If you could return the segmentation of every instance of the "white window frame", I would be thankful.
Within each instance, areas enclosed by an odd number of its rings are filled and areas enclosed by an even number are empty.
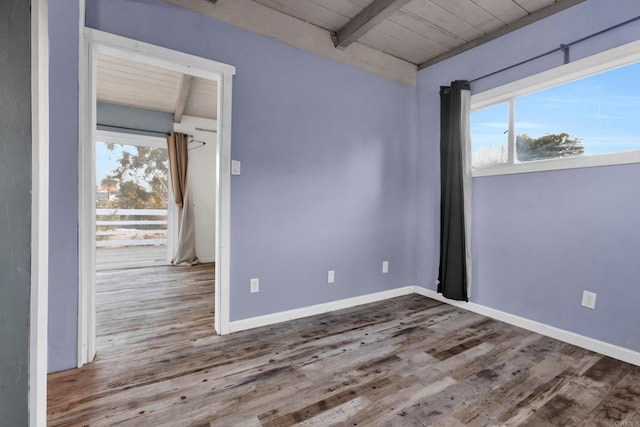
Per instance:
[[[601,73],[632,64],[640,61],[640,40],[600,53],[596,54],[496,88],[471,96],[471,112],[502,103],[510,103],[509,116],[508,163],[477,167],[472,167],[472,177],[512,174],[614,165],[640,163],[640,150],[633,150],[621,152],[571,157],[516,163],[515,157],[514,110],[513,104],[515,99],[521,96],[564,84],[583,78]]]
[[[119,132],[104,130],[96,130],[96,142],[102,142],[108,144],[112,143],[113,144],[135,146],[143,146],[153,148],[162,148],[167,149],[167,142],[166,137],[153,136]]]

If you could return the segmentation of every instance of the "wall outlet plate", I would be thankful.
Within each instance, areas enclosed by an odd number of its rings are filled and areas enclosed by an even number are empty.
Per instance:
[[[329,270],[328,272],[327,279],[328,283],[334,283],[335,281],[335,270]]]
[[[596,293],[584,290],[583,293],[581,305],[585,307],[593,309],[595,308],[597,294]]]
[[[259,279],[257,278],[251,278],[250,281],[250,293],[258,293],[259,291]]]
[[[389,261],[383,261],[382,266],[382,273],[388,273],[389,269]]]

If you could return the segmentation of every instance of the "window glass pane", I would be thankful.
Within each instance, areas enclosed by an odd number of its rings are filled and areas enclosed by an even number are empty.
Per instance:
[[[164,148],[153,148],[149,147],[118,144],[109,144],[98,141],[96,145],[96,204],[98,208],[139,209],[166,209],[168,204],[168,150]]]
[[[505,163],[508,161],[508,120],[509,110],[508,103],[503,103],[471,112],[471,135],[472,167],[479,167]]]
[[[516,123],[516,155],[518,162],[577,156],[619,152],[640,149],[640,122],[638,114],[640,110],[640,64],[636,63],[631,65],[517,98],[515,111]]]

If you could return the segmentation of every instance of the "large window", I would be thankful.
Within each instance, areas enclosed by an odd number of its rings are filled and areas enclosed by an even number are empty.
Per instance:
[[[619,66],[619,59],[605,71],[602,63],[590,70],[586,69],[569,72],[564,82],[562,76],[551,78],[545,86],[544,76],[530,78],[512,85],[512,93],[498,89],[498,95],[492,100],[490,94],[472,98],[471,128],[472,150],[472,164],[475,175],[499,173],[510,173],[636,162],[640,160],[640,62]],[[564,66],[550,72],[558,74]]]

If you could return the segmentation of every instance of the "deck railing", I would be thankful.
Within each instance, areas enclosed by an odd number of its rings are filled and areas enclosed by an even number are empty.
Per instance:
[[[166,209],[96,209],[96,247],[118,247],[152,245],[166,245],[167,239],[168,214]]]

